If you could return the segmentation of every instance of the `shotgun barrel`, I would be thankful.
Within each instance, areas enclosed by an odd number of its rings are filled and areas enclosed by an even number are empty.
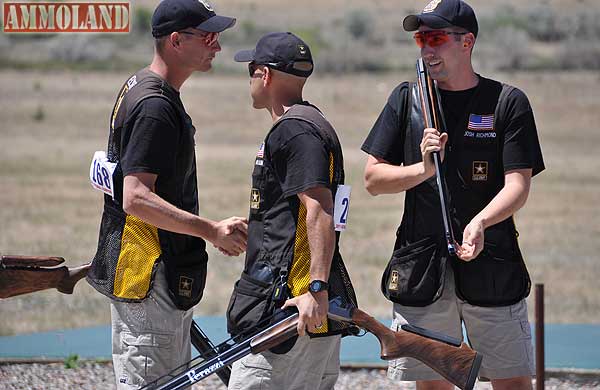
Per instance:
[[[209,359],[215,357],[221,352],[218,347],[214,345],[208,337],[202,330],[198,324],[193,319],[190,332],[191,342],[201,356],[205,359]],[[231,369],[229,366],[225,366],[215,373],[227,387],[231,373]]]
[[[441,102],[439,98],[439,93],[436,82],[430,78],[422,58],[418,58],[416,66],[417,74],[417,82],[422,110],[424,117],[426,127],[437,129],[441,133],[446,132],[443,116],[441,113]],[[441,209],[448,252],[452,256],[456,255],[455,241],[447,202],[446,185],[443,174],[442,169],[441,157],[439,152],[433,152],[433,158],[436,174],[436,180]]]
[[[143,390],[177,390],[186,388],[216,372],[222,371],[227,366],[247,355],[259,353],[287,340],[296,334],[296,329],[298,321],[298,313],[293,313],[288,315],[281,320],[261,331],[255,335],[229,347],[230,348],[209,359],[202,359],[197,363],[192,363],[187,369],[183,370],[179,368],[143,388]]]

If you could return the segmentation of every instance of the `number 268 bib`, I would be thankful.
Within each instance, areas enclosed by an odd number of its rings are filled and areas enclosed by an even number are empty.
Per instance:
[[[90,168],[90,173],[89,171],[91,185],[96,189],[110,196],[114,199],[114,191],[113,174],[116,167],[117,163],[109,162],[104,151],[96,151],[93,157]]]

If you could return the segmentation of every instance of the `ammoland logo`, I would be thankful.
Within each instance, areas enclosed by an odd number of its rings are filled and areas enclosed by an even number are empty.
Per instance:
[[[64,32],[125,33],[130,31],[130,2],[22,2],[16,2],[8,1],[3,3],[3,30],[7,33],[60,33]]]

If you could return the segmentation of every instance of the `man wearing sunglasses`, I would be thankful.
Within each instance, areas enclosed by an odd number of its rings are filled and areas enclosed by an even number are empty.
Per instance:
[[[235,286],[227,312],[229,332],[236,337],[242,337],[268,325],[272,316],[279,308],[296,307],[299,313],[298,337],[259,355],[249,355],[233,364],[229,390],[312,389],[319,390],[332,389],[338,377],[340,337],[347,329],[344,324],[327,320],[329,298],[340,297],[343,302],[357,302],[338,248],[339,232],[334,231],[333,212],[337,191],[344,183],[343,157],[341,147],[335,131],[318,108],[303,100],[303,88],[313,69],[313,60],[308,45],[290,32],[277,32],[265,35],[258,42],[255,49],[238,52],[235,56],[236,62],[249,62],[250,92],[253,108],[267,110],[273,123],[257,153],[253,168],[248,229],[248,246],[244,271]]]
[[[206,279],[207,256],[205,239],[227,254],[237,256],[245,250],[247,225],[245,218],[233,217],[217,222],[199,216],[196,171],[194,128],[180,98],[179,90],[192,73],[208,71],[216,54],[220,51],[218,34],[233,26],[236,19],[217,15],[206,1],[190,0],[163,0],[157,7],[152,18],[152,33],[155,39],[155,51],[152,63],[129,78],[120,91],[111,116],[108,148],[105,158],[94,162],[99,172],[114,170],[112,174],[99,175],[109,192],[105,197],[98,247],[87,280],[96,290],[110,298],[112,329],[113,363],[118,389],[138,389],[191,359],[190,330],[194,305],[201,299]]]
[[[484,356],[479,378],[491,380],[494,389],[530,389],[534,366],[530,330],[525,299],[530,289],[530,279],[518,246],[516,229],[512,215],[526,203],[532,177],[543,170],[544,166],[532,110],[524,93],[515,88],[481,76],[473,71],[471,57],[478,33],[478,24],[473,9],[462,0],[433,0],[419,14],[406,16],[403,23],[405,31],[415,31],[414,38],[431,78],[436,81],[440,91],[443,121],[447,132],[425,127],[418,89],[414,83],[403,82],[392,93],[362,147],[368,155],[365,171],[365,186],[372,195],[406,192],[404,211],[390,264],[398,264],[394,274],[382,280],[382,289],[394,298],[394,329],[405,322],[431,329],[462,339],[462,327],[464,323],[471,346]],[[430,369],[412,359],[400,359],[391,363],[388,374],[393,379],[417,381],[417,389],[450,389],[454,387]],[[436,184],[432,152],[439,152],[443,161],[441,172],[446,179],[453,232],[462,232],[462,239],[456,248],[457,256],[451,256],[447,248]]]

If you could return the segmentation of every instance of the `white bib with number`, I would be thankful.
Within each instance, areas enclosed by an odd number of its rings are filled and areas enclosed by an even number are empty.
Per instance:
[[[93,157],[90,168],[90,177],[91,185],[96,189],[110,196],[114,199],[114,191],[113,174],[117,164],[108,161],[105,151],[96,151]]]
[[[334,210],[334,225],[336,231],[344,231],[346,228],[349,209],[350,198],[351,190],[351,186],[347,185],[338,185],[335,199]]]

